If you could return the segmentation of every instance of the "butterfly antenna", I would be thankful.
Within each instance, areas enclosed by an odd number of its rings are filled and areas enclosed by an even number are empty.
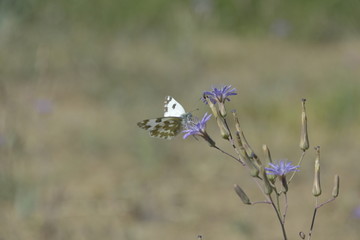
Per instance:
[[[189,112],[192,113],[196,111],[199,111],[199,108],[197,108]]]

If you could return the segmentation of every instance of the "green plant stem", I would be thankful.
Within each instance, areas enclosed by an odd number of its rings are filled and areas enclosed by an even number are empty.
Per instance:
[[[281,195],[276,193],[276,202],[278,211],[281,213],[280,202],[279,196]]]
[[[303,151],[299,160],[298,164],[296,165],[300,166],[304,158],[306,151]],[[287,184],[289,185],[296,173],[296,171],[294,171],[289,179],[288,183]]]
[[[271,201],[259,201],[255,202],[251,202],[251,205],[262,204],[271,204]]]
[[[232,158],[238,162],[240,162],[242,165],[242,161],[239,160],[239,159],[223,150],[215,145],[213,146],[211,147],[213,147],[226,155]],[[268,200],[269,201],[270,201],[269,197],[266,195],[263,189],[258,181],[256,180],[259,180],[255,178],[251,178],[254,180],[258,187],[264,195]],[[248,167],[247,165],[244,166]]]
[[[316,208],[315,206],[314,211],[311,224],[308,236],[308,240],[310,240],[312,236],[313,226],[314,228],[315,219],[317,212],[318,209],[326,204],[327,204],[335,200],[337,198],[332,198],[318,205],[317,202],[317,197],[316,199]]]
[[[242,164],[243,164],[242,161],[229,153],[228,153],[215,145],[213,146],[211,147],[213,147],[221,152],[234,159],[238,162]]]
[[[223,118],[223,120],[228,132],[229,132],[229,139],[228,139],[230,143],[239,157],[241,156],[239,151],[238,150],[236,146],[233,138],[232,135],[231,131],[225,118]],[[239,158],[240,159],[240,163],[244,166],[245,166],[245,163]]]
[[[285,199],[285,207],[283,217],[283,222],[285,225],[286,214],[287,216],[288,204],[287,194],[285,191],[284,195]]]
[[[270,200],[271,200],[271,204],[273,207],[276,213],[278,219],[281,226],[282,231],[284,239],[285,240],[287,240],[287,237],[285,227],[280,214],[279,210],[277,209],[271,196],[269,196]]]
[[[312,236],[312,231],[314,226],[316,214],[317,214],[318,207],[317,202],[318,198],[316,196],[315,201],[316,201],[314,210],[313,214],[310,228],[308,236],[308,240],[310,240]]]

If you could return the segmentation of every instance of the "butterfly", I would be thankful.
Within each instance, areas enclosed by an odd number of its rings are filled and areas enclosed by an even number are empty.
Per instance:
[[[164,117],[160,117],[152,119],[147,119],[137,123],[138,126],[148,131],[150,136],[170,140],[181,132],[192,119],[192,114],[186,112],[182,105],[176,101],[172,96],[166,96],[164,104]]]

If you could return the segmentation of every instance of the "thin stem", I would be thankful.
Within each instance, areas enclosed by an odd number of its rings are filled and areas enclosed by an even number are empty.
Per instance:
[[[215,145],[213,146],[211,146],[223,153],[241,163],[242,163],[239,159],[232,155],[226,152],[220,148]],[[251,178],[254,180],[258,187],[264,195],[268,200],[269,202],[270,200],[267,194],[266,195],[263,189],[258,181],[259,180],[255,178]],[[248,167],[247,165],[244,166]]]
[[[285,221],[288,208],[288,201],[287,194],[288,193],[284,192],[285,202],[285,208],[283,216],[283,222],[285,225]]]
[[[251,205],[260,204],[271,204],[271,201],[259,201],[255,202],[251,202]]]
[[[228,139],[230,143],[234,149],[234,150],[239,157],[241,156],[239,151],[236,146],[234,140],[232,136],[231,131],[227,122],[225,118],[223,118],[223,120],[228,132],[229,132],[229,139]],[[243,166],[245,166],[245,163],[239,158],[240,161]]]
[[[316,196],[315,201],[316,201],[314,210],[311,224],[308,236],[308,240],[310,240],[312,236],[312,233],[315,221],[316,214],[317,214],[318,207],[317,203],[318,199]]]
[[[241,163],[242,164],[243,164],[242,161],[229,153],[228,153],[215,145],[213,147],[218,150],[230,157],[236,160],[236,161]]]
[[[334,197],[318,205],[317,202],[317,197],[316,200],[316,208],[315,206],[314,211],[312,219],[311,225],[308,236],[308,240],[310,240],[312,236],[313,226],[314,228],[315,219],[317,212],[318,209],[327,204],[335,200],[336,198],[335,199]]]
[[[335,200],[337,198],[332,198],[323,203],[318,205],[317,208],[319,208],[325,205],[326,204],[327,204]]]
[[[277,205],[277,208],[279,212],[280,213],[281,213],[280,202],[280,197],[279,199],[280,194],[276,194],[276,198],[277,202],[276,201]]]
[[[260,185],[259,180],[260,179],[255,178],[251,178],[254,180],[258,187],[265,197],[266,199],[267,197],[268,201],[270,201],[270,197],[265,193],[263,187]],[[260,180],[262,180],[261,178]]]
[[[315,220],[316,215],[318,208],[315,208],[314,211],[312,219],[312,221],[308,237],[308,240],[310,240],[312,236],[312,231],[314,226]]]
[[[271,203],[276,213],[278,219],[281,226],[282,231],[284,239],[285,240],[287,240],[287,237],[285,227],[283,222],[282,221],[279,211],[276,207],[270,195],[269,197],[271,201]]]
[[[226,120],[226,118],[223,118],[225,125],[229,133],[229,137],[232,139],[233,139],[232,136],[230,129]]]
[[[306,151],[303,151],[300,158],[298,163],[296,164],[299,166],[300,166],[304,158]],[[294,171],[289,179],[288,184],[289,185],[296,173],[296,171]]]

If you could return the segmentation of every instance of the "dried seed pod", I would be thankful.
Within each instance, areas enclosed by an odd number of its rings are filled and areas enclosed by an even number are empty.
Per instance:
[[[339,192],[340,182],[339,175],[335,175],[334,180],[334,186],[332,191],[332,195],[335,199],[338,196]]]
[[[234,189],[236,193],[240,198],[244,204],[250,205],[251,203],[248,197],[244,191],[243,191],[241,187],[236,184],[234,185]]]
[[[319,146],[315,148],[316,152],[315,166],[314,177],[314,181],[313,185],[312,194],[317,197],[318,196],[320,196],[322,191],[321,192],[320,175],[320,148]]]
[[[305,106],[306,99],[302,99],[302,107],[301,124],[301,130],[300,145],[299,145],[302,150],[305,151],[309,148],[309,143],[307,127],[307,118]]]

